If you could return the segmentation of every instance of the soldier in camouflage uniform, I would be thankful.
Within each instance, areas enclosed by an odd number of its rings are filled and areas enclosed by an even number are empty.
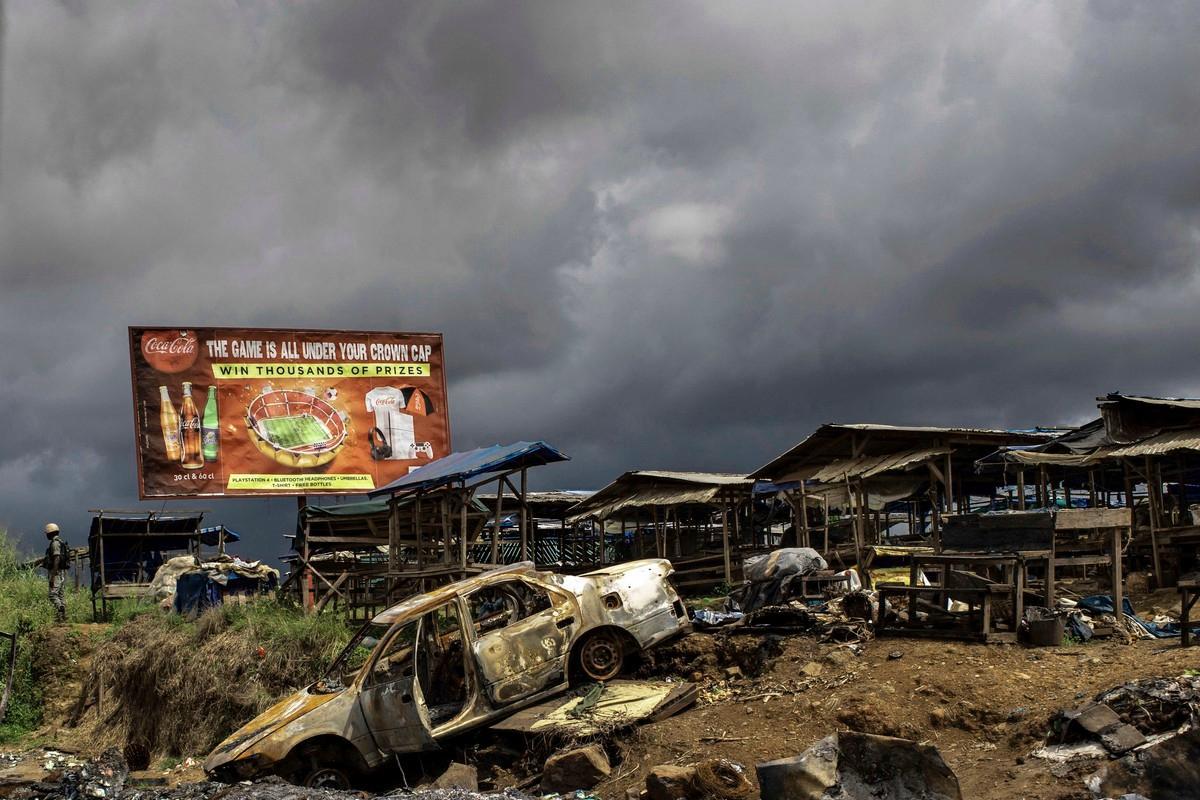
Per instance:
[[[69,567],[69,558],[67,545],[60,536],[59,526],[54,523],[50,523],[45,526],[44,531],[48,541],[48,545],[43,562],[43,567],[47,570],[49,585],[49,600],[55,609],[57,622],[66,622],[66,606],[64,592],[66,573]]]

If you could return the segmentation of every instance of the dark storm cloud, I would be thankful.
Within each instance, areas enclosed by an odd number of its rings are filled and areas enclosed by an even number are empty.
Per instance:
[[[1200,12],[1190,3],[729,4],[725,3],[396,3],[55,5],[30,1],[9,4],[0,137],[0,402],[6,425],[0,451],[0,519],[26,533],[50,515],[80,526],[89,506],[130,504],[135,491],[124,328],[130,324],[362,327],[445,330],[457,446],[544,437],[576,457],[572,464],[543,471],[542,484],[597,486],[627,467],[753,469],[825,420],[1021,425],[1084,420],[1096,393],[1112,390],[1198,395],[1198,241]],[[289,523],[289,502],[211,504],[224,520],[253,528],[256,554],[274,554]]]

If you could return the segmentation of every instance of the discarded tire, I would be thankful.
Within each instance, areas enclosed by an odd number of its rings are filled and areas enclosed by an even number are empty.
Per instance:
[[[695,764],[695,773],[694,784],[704,797],[726,800],[738,800],[754,796],[754,787],[740,766],[724,759],[709,759]]]

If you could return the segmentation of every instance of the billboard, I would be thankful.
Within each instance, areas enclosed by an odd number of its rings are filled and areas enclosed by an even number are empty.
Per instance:
[[[361,493],[375,489],[451,451],[441,334],[222,328],[177,329],[130,327],[129,334],[140,497],[149,498],[213,496],[270,496]]]

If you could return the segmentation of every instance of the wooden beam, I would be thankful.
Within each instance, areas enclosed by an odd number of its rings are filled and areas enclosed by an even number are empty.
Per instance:
[[[1163,581],[1157,537],[1158,523],[1159,491],[1162,486],[1154,486],[1151,476],[1153,475],[1150,456],[1145,456],[1145,469],[1149,511],[1150,536],[1153,566],[1157,588],[1163,588]]]
[[[810,531],[807,510],[807,495],[805,482],[801,479],[800,484],[800,495],[801,499],[800,506],[800,519],[803,536],[803,547],[810,547]]]
[[[1112,592],[1114,600],[1114,611],[1117,627],[1123,627],[1123,601],[1124,597],[1123,588],[1123,560],[1121,528],[1115,526],[1112,530],[1112,564],[1110,573],[1112,577]]]
[[[529,518],[527,500],[527,468],[522,468],[520,472],[520,519],[521,529],[520,560],[524,561],[528,560],[529,533]]]
[[[728,504],[722,511],[721,515],[722,521],[722,542],[725,583],[727,587],[732,587],[732,578],[728,513]]]
[[[504,487],[505,480],[502,478],[497,481],[497,492],[491,544],[491,562],[494,566],[499,564],[498,550],[501,533],[502,511]]]

